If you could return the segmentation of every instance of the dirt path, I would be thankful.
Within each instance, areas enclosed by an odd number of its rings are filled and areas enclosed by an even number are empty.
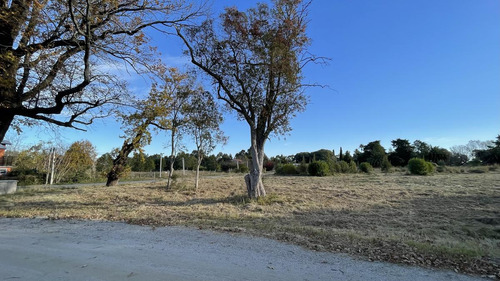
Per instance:
[[[289,245],[266,239],[202,231],[189,228],[174,227],[156,228],[136,226],[119,223],[91,221],[52,221],[40,219],[12,219],[0,218],[0,280],[340,280],[412,280],[485,280],[480,278],[460,275],[453,272],[430,270],[380,263],[361,261],[342,255],[309,251],[296,246]]]

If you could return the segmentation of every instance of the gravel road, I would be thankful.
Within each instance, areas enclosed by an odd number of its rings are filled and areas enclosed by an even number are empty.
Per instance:
[[[256,280],[395,280],[399,281],[436,280],[485,280],[481,278],[461,275],[448,271],[441,271],[395,265],[386,263],[362,261],[343,255],[310,251],[300,247],[286,244],[267,239],[227,234],[181,227],[165,227],[157,228],[136,226],[123,223],[92,221],[55,221],[40,219],[14,219],[0,218],[0,280]]]

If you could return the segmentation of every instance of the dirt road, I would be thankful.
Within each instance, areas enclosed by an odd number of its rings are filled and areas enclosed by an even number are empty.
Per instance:
[[[480,278],[461,275],[451,272],[408,267],[384,263],[377,263],[357,260],[344,255],[316,252],[266,239],[196,230],[190,228],[172,227],[152,228],[109,222],[87,221],[53,221],[41,219],[12,219],[0,218],[0,280],[340,280],[412,280],[485,280]]]

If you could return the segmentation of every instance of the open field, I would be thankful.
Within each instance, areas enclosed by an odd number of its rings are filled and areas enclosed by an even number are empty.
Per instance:
[[[270,175],[263,178],[269,195],[264,199],[250,201],[246,198],[242,176],[232,174],[201,179],[201,188],[196,192],[191,187],[194,181],[192,177],[179,178],[174,188],[166,192],[160,184],[130,184],[114,187],[88,186],[75,189],[39,188],[25,189],[17,193],[0,197],[0,217],[47,217],[53,219],[75,218],[120,221],[148,225],[184,225],[263,236],[304,246],[315,250],[350,253],[371,260],[379,260],[423,266],[455,269],[460,272],[500,277],[500,174],[495,172],[479,174],[439,174],[427,177],[409,176],[399,173],[366,175],[356,174],[320,178],[310,177],[283,177]]]

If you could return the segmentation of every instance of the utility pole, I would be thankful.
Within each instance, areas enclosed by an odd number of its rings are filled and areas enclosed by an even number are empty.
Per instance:
[[[182,160],[183,170],[183,175],[185,175],[185,161],[183,156]]]

